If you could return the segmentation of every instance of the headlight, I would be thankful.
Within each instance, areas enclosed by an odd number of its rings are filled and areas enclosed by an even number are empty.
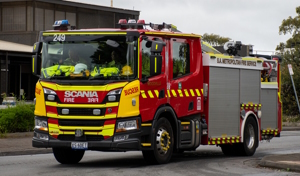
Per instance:
[[[50,89],[44,88],[43,89],[45,94],[57,95],[56,94],[56,92]]]
[[[35,129],[41,130],[44,131],[48,131],[48,124],[47,120],[37,119],[36,117],[35,122]]]
[[[111,102],[117,101],[117,95],[119,97],[122,91],[122,87],[121,89],[118,89],[110,91],[107,95],[108,96],[107,99],[110,103]]]
[[[122,91],[122,87],[121,89],[116,89],[111,91],[106,95],[120,95]]]
[[[119,122],[117,124],[116,132],[122,132],[131,130],[135,130],[138,129],[138,121],[137,119],[135,120],[131,120]]]

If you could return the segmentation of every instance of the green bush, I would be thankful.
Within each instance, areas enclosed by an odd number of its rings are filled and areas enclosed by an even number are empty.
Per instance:
[[[0,110],[0,133],[22,132],[31,131],[34,127],[34,108],[35,108],[33,104],[18,103],[16,106],[10,106],[5,109]]]

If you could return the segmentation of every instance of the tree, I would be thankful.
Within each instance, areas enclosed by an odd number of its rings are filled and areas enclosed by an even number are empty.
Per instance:
[[[300,32],[300,6],[296,8],[297,17],[296,15],[293,19],[291,16],[283,20],[281,25],[279,27],[279,34],[284,35],[291,34],[291,38],[290,38],[284,43],[280,43],[276,48],[277,54],[281,55],[283,59],[281,66],[281,73],[282,77],[281,79],[282,83],[281,86],[282,94],[281,96],[283,104],[283,113],[287,115],[295,115],[299,113],[297,105],[290,76],[288,71],[287,64],[291,64],[293,68],[294,73],[293,77],[297,93],[297,95],[300,95]]]
[[[210,45],[215,46],[219,46],[223,45],[230,40],[231,40],[230,38],[226,37],[222,37],[218,35],[214,34],[209,34],[205,33],[202,37],[202,40],[209,43]]]

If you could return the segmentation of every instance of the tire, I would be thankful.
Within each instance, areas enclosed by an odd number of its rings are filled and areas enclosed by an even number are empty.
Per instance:
[[[82,158],[85,152],[84,150],[75,150],[64,148],[52,148],[55,159],[60,163],[63,164],[77,164]]]
[[[163,164],[168,163],[172,156],[173,152],[174,142],[173,131],[170,123],[166,118],[162,117],[157,122],[155,126],[155,131],[154,142],[155,140],[154,146],[154,150],[148,151],[141,151],[143,152],[143,156],[146,161],[151,164]]]
[[[240,149],[240,154],[243,156],[250,156],[254,155],[255,152],[258,145],[258,133],[257,135],[258,128],[255,119],[252,117],[248,117],[246,121],[244,131],[244,142],[240,144],[239,151]]]

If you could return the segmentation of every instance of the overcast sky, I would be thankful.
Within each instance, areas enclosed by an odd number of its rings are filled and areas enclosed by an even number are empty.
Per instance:
[[[279,27],[283,19],[286,19],[290,16],[294,17],[296,14],[295,8],[300,5],[300,0],[150,0],[113,0],[113,6],[117,8],[132,9],[140,11],[140,19],[144,19],[146,22],[159,23],[165,22],[175,24],[177,28],[183,32],[200,34],[201,35],[205,33],[213,33],[221,36],[228,37],[236,41],[240,41],[244,44],[250,44],[254,45],[254,50],[271,51],[275,51],[276,46],[281,42],[285,42],[290,36],[279,35]],[[110,6],[112,0],[70,0],[105,6]]]

